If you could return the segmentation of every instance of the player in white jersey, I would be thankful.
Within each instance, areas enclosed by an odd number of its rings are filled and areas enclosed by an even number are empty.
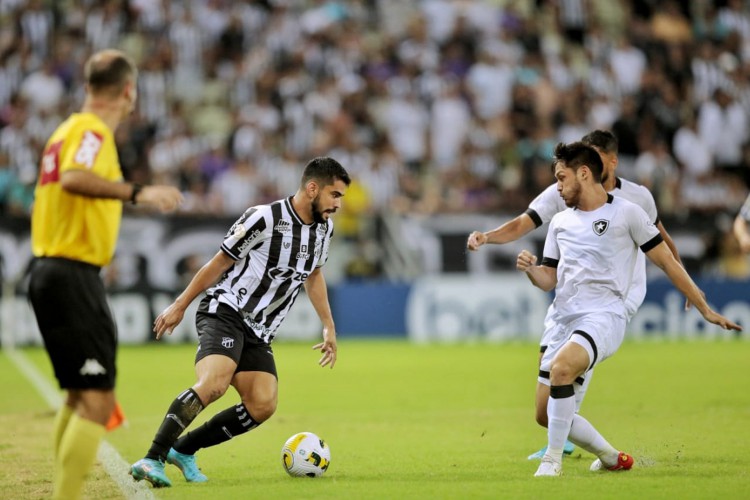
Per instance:
[[[662,237],[679,262],[680,259],[677,249],[668,233],[659,219],[654,199],[650,192],[644,187],[616,176],[618,140],[610,131],[596,130],[583,137],[581,141],[597,150],[603,162],[602,184],[607,192],[635,203],[644,209],[659,230]],[[501,244],[517,240],[524,235],[550,221],[554,215],[567,208],[559,195],[556,184],[552,184],[535,198],[524,213],[495,229],[486,233],[475,231],[468,238],[467,246],[469,250],[476,250],[485,243]],[[646,275],[645,256],[640,253],[636,266],[636,272],[627,296],[628,312],[629,321],[644,301],[646,290]],[[544,323],[545,327],[540,343],[540,361],[555,331],[554,323],[551,319],[555,312],[553,303],[548,309]],[[546,402],[548,394],[544,393],[538,396],[536,420],[541,426],[546,426],[546,407],[542,403]],[[576,394],[577,411],[579,410],[594,373],[590,370],[582,381],[582,387]],[[540,459],[546,451],[544,447],[528,457],[530,459]],[[566,443],[565,454],[571,454],[574,449],[573,443]],[[543,370],[541,376],[549,376]]]
[[[518,255],[517,268],[525,272],[534,285],[545,291],[555,290],[555,312],[553,318],[557,330],[542,358],[541,369],[550,371],[549,380],[539,376],[537,394],[549,383],[549,397],[546,405],[548,416],[548,446],[535,476],[558,476],[562,474],[563,445],[567,439],[599,457],[592,465],[592,470],[627,470],[633,466],[633,458],[611,446],[587,420],[576,413],[575,392],[581,385],[576,381],[595,366],[615,353],[623,340],[628,312],[627,298],[640,248],[653,263],[663,270],[673,283],[698,309],[706,320],[727,329],[741,330],[740,326],[713,311],[708,305],[701,292],[669,249],[646,212],[635,204],[607,193],[601,183],[602,161],[596,150],[578,141],[569,145],[559,144],[555,150],[556,161],[554,170],[559,194],[569,208],[553,217],[547,236],[541,265],[535,265],[537,258],[525,250]]]
[[[164,470],[164,462],[177,466],[188,482],[202,482],[208,480],[196,465],[195,454],[199,449],[214,446],[253,429],[271,417],[276,410],[278,393],[278,378],[271,344],[277,330],[303,286],[323,325],[323,341],[312,347],[321,351],[320,365],[334,367],[337,357],[336,332],[328,300],[326,283],[321,270],[327,259],[334,223],[329,217],[341,207],[341,200],[351,181],[347,172],[335,159],[325,157],[313,159],[306,165],[297,194],[286,199],[248,209],[229,230],[217,254],[199,270],[182,294],[155,319],[154,328],[157,340],[165,333],[170,334],[181,321],[188,306],[200,294],[207,290],[196,315],[199,344],[195,359],[196,383],[181,393],[171,404],[145,457],[131,466],[130,474],[137,480],[145,479],[157,487],[172,486]],[[180,437],[200,411],[223,395],[231,384],[236,389],[241,401],[218,413],[201,426]]]
[[[750,230],[748,227],[748,222],[750,222],[750,196],[748,196],[735,219],[733,225],[733,232],[738,241],[740,248],[743,253],[750,253]]]

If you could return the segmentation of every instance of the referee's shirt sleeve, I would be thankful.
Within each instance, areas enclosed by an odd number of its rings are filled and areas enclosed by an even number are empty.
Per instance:
[[[271,226],[268,222],[271,216],[270,206],[262,206],[249,208],[233,225],[227,233],[220,249],[235,260],[239,260],[247,256],[251,250],[258,247],[270,234]]]

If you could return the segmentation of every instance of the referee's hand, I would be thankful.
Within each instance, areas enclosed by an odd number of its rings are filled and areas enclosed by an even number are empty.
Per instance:
[[[144,204],[152,206],[156,208],[163,213],[174,211],[184,200],[183,196],[179,190],[173,186],[159,185],[153,185],[149,186],[144,186],[141,191],[137,194],[136,200],[136,204]]]

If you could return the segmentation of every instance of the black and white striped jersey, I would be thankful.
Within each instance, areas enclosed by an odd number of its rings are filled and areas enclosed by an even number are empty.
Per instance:
[[[202,306],[208,302],[206,312],[215,312],[220,302],[242,313],[245,322],[262,341],[269,343],[274,339],[276,330],[284,319],[310,273],[327,262],[330,243],[333,232],[333,222],[305,224],[294,210],[290,197],[269,204],[251,207],[238,219],[228,232],[220,249],[236,261],[216,285],[206,292],[212,300],[202,302]]]

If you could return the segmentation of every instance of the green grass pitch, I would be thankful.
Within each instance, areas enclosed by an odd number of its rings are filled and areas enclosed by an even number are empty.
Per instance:
[[[748,341],[626,342],[616,356],[598,367],[582,412],[614,445],[635,455],[637,467],[626,473],[592,473],[587,470],[594,457],[579,450],[565,460],[563,478],[533,478],[537,463],[525,458],[546,442],[546,433],[533,422],[533,396],[536,380],[537,346],[529,344],[414,345],[404,341],[339,340],[339,362],[333,370],[316,366],[320,354],[304,344],[278,342],[275,349],[280,377],[279,406],[276,415],[258,429],[222,445],[198,452],[199,463],[210,482],[192,485],[184,482],[176,468],[167,466],[174,488],[154,491],[158,499],[244,498],[411,499],[496,498],[670,498],[750,498],[750,475],[745,458],[750,440],[750,398],[745,370],[750,349]],[[118,394],[130,424],[107,435],[107,439],[129,463],[142,457],[172,398],[193,383],[193,345],[155,345],[120,348]],[[36,392],[0,350],[0,492],[0,498],[46,498],[51,490],[50,435],[53,416]],[[279,449],[287,438],[298,431],[312,431],[328,441],[332,454],[332,465],[321,479],[289,478],[282,469]],[[87,498],[123,498],[117,486],[97,467],[86,487]],[[196,423],[239,401],[232,390],[202,413]],[[41,348],[22,351],[47,376],[52,376],[49,364]]]

